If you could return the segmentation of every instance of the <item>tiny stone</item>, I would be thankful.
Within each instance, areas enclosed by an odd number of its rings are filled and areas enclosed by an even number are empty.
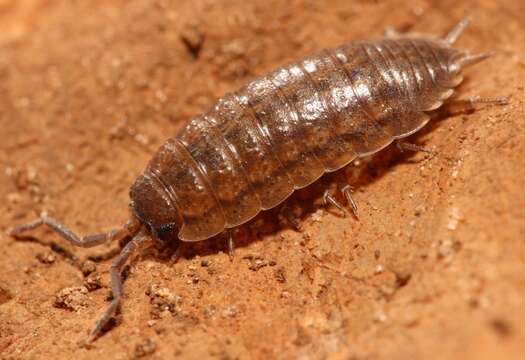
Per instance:
[[[70,173],[72,173],[75,169],[73,164],[69,163],[67,163],[65,167],[67,172]]]
[[[72,287],[68,287],[63,289],[56,294],[55,299],[54,306],[60,308],[65,308],[70,310],[77,311],[87,306],[88,295],[88,289],[84,286],[76,286]]]
[[[204,308],[203,313],[204,317],[209,318],[213,317],[215,314],[215,307],[212,305]]]
[[[8,193],[6,197],[8,202],[9,202],[14,204],[19,203],[22,198],[22,196],[17,192],[10,192],[12,193]]]
[[[377,265],[376,270],[375,268],[375,273],[378,274],[382,273],[384,270],[384,269],[382,265]]]
[[[93,291],[102,288],[102,283],[100,274],[96,273],[92,273],[87,276],[86,277],[84,281],[84,285],[88,290],[89,291]]]
[[[140,358],[145,357],[152,354],[156,351],[157,347],[156,343],[152,340],[151,339],[147,339],[147,340],[140,344],[137,344],[135,348],[135,358]]]
[[[182,302],[182,298],[174,293],[169,289],[156,284],[151,284],[146,292],[146,293],[150,298],[150,303],[152,306],[151,313],[152,317],[157,319],[166,317],[170,314],[174,315],[178,310],[178,305]]]
[[[415,216],[419,216],[423,213],[425,209],[424,205],[419,205],[419,206],[415,208],[414,213]]]
[[[262,268],[267,266],[268,264],[267,262],[263,260],[258,259],[253,261],[252,261],[250,265],[249,264],[249,269],[253,271],[256,271]]]
[[[274,275],[277,281],[283,283],[287,282],[286,281],[286,277],[283,269],[281,268],[279,268],[275,270]]]
[[[91,260],[87,260],[82,263],[81,270],[84,276],[87,276],[92,273],[96,271],[96,263]]]
[[[207,260],[202,260],[201,263],[201,267],[208,267],[210,264],[211,263]]]
[[[231,306],[229,307],[223,311],[222,315],[225,319],[227,317],[234,318],[237,314],[237,310],[235,306]]]
[[[385,322],[388,318],[384,311],[380,310],[378,311],[377,311],[374,317],[374,319],[378,322]]]
[[[56,255],[54,253],[50,252],[45,252],[47,253],[38,253],[36,256],[36,257],[41,263],[46,264],[50,264],[54,263],[56,259]]]
[[[290,293],[289,292],[285,290],[285,292],[284,290],[281,294],[281,298],[288,298],[290,297]]]

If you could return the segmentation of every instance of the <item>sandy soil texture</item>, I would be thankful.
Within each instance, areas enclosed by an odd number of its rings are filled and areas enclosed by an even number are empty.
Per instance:
[[[347,1],[133,0],[89,1],[1,0],[0,5],[0,341],[0,359],[169,359],[177,356],[183,359],[471,359],[522,358],[525,348],[525,5],[522,0],[436,1]],[[119,247],[114,243],[91,249],[76,249],[45,229],[32,232],[34,238],[19,242],[4,234],[9,227],[32,219],[45,211],[84,234],[110,229],[127,219],[128,187],[146,164],[153,151],[192,116],[206,109],[217,97],[278,66],[319,49],[358,39],[381,36],[388,25],[404,31],[443,34],[466,15],[474,21],[457,45],[476,51],[495,51],[493,58],[466,70],[466,80],[459,89],[460,96],[510,96],[510,105],[485,108],[473,113],[441,117],[410,140],[435,151],[435,155],[401,153],[393,145],[372,158],[331,175],[292,196],[286,205],[299,216],[303,231],[298,233],[279,217],[279,208],[262,214],[239,231],[235,259],[230,263],[223,237],[184,247],[178,263],[169,263],[174,248],[149,248],[133,259],[126,273],[125,296],[116,324],[88,349],[78,347],[108,302],[110,258]],[[323,190],[345,180],[354,185],[361,218],[344,217],[321,203]]]

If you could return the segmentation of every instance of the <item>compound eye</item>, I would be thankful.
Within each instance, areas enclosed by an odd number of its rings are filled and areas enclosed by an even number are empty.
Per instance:
[[[152,232],[155,238],[160,241],[164,243],[165,243],[174,239],[177,235],[177,228],[176,223],[170,223],[163,225],[160,227],[154,228]]]

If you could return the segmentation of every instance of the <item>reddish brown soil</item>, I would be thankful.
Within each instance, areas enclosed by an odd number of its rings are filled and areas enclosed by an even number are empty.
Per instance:
[[[135,0],[89,1],[1,0],[0,5],[0,196],[0,359],[78,359],[179,358],[443,359],[522,358],[525,348],[525,92],[525,6],[523,0],[484,1],[208,1]],[[125,297],[117,324],[87,350],[77,346],[107,304],[109,260],[100,261],[93,276],[100,275],[103,288],[88,292],[72,289],[86,283],[79,266],[88,256],[106,254],[118,244],[85,250],[73,248],[48,231],[34,231],[34,241],[15,241],[3,231],[47,211],[82,234],[111,229],[127,217],[128,188],[159,144],[179,129],[190,116],[204,110],[215,98],[264,72],[320,48],[331,47],[353,39],[380,36],[389,24],[401,30],[442,34],[467,14],[475,21],[457,45],[477,51],[495,50],[495,57],[466,71],[467,81],[459,88],[461,95],[510,96],[512,104],[439,119],[412,140],[436,151],[436,156],[401,153],[393,146],[369,161],[333,175],[296,195],[286,204],[301,212],[302,234],[278,220],[279,210],[263,214],[240,231],[235,259],[230,262],[220,238],[184,247],[183,256],[174,266],[169,264],[170,249],[150,249],[133,260],[125,284]],[[323,189],[347,178],[356,188],[355,197],[360,206],[359,221],[320,206]]]

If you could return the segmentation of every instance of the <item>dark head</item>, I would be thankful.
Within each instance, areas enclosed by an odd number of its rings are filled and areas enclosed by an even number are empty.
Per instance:
[[[181,226],[181,219],[178,211],[163,184],[151,173],[145,173],[137,178],[130,190],[131,208],[137,218],[148,227],[152,235],[158,240],[164,242],[173,241],[178,239],[178,233]]]

